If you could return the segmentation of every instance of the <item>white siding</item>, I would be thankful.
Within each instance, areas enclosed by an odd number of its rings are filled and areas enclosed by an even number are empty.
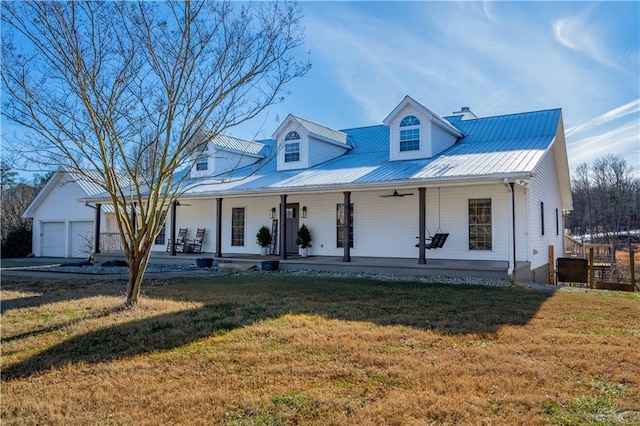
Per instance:
[[[427,259],[493,260],[507,261],[510,248],[508,233],[510,216],[507,211],[508,193],[502,183],[499,184],[446,187],[440,188],[440,204],[437,187],[428,188],[426,195],[426,211],[428,232],[432,235],[440,230],[450,234],[445,246],[441,249],[427,251]],[[390,190],[368,191],[351,191],[351,201],[354,206],[354,246],[351,250],[351,256],[413,258],[418,259],[417,236],[419,232],[418,217],[418,188],[397,188],[400,193],[413,193],[413,196],[381,198],[380,195],[388,195]],[[280,196],[270,196],[223,198],[222,248],[223,254],[258,254],[260,250],[255,240],[255,236],[259,228],[264,225],[271,229],[270,209],[274,207],[279,211]],[[336,208],[345,200],[342,192],[331,193],[289,194],[287,204],[299,204],[300,208],[307,206],[307,219],[299,218],[300,225],[307,224],[313,237],[310,255],[333,256],[342,256],[343,248],[337,248]],[[178,207],[177,228],[189,227],[189,236],[194,236],[197,227],[207,228],[204,246],[204,252],[215,253],[215,199],[207,200],[184,200],[183,206]],[[468,198],[490,198],[492,202],[493,249],[489,251],[479,251],[469,250],[468,231]],[[231,214],[234,207],[245,207],[245,243],[243,247],[231,246]],[[157,250],[164,250],[165,246],[156,246]],[[167,227],[167,236],[171,231]]]
[[[207,170],[197,171],[195,163],[191,172],[191,177],[195,178],[200,177],[219,175],[219,174],[226,173],[245,166],[255,163],[259,159],[250,155],[244,155],[237,152],[233,152],[225,150],[217,149],[215,151],[207,156]]]
[[[308,166],[311,167],[338,157],[345,153],[348,149],[338,146],[310,137],[308,144]]]
[[[529,186],[529,206],[530,212],[529,235],[529,253],[532,270],[548,264],[548,247],[553,244],[556,257],[562,256],[563,235],[562,224],[562,217],[559,218],[560,224],[559,235],[556,235],[556,225],[555,212],[557,208],[561,216],[561,200],[555,160],[551,149],[545,155],[534,172],[534,176],[531,180]],[[545,231],[543,236],[541,232],[541,202],[544,202],[544,223]]]
[[[437,155],[445,150],[451,146],[456,142],[457,138],[449,133],[445,131],[437,126],[432,126],[431,133],[431,141],[432,145],[431,152],[431,156]]]
[[[431,137],[431,117],[423,114],[418,110],[414,108],[410,105],[406,105],[397,116],[390,124],[390,161],[424,158],[428,158],[432,156]],[[417,117],[420,122],[420,149],[415,151],[408,151],[400,152],[400,123],[405,116],[412,115]]]
[[[230,172],[239,168],[241,168],[254,163],[259,160],[255,157],[226,151],[220,151],[215,153],[211,161],[214,175]]]
[[[343,147],[332,144],[318,139],[312,135],[303,127],[295,122],[291,121],[284,129],[278,137],[278,145],[277,166],[278,170],[290,170],[305,169],[341,156],[347,151],[347,146]],[[285,157],[284,140],[287,134],[292,131],[296,131],[300,136],[300,162],[284,162]]]
[[[216,199],[180,199],[181,205],[177,207],[176,220],[176,236],[179,228],[188,228],[188,238],[192,240],[195,236],[198,228],[206,228],[203,244],[203,251],[208,252],[215,252],[215,247],[216,203]],[[165,232],[165,243],[153,245],[153,251],[166,251],[167,243],[171,237],[171,213],[167,218]]]
[[[83,258],[88,258],[93,251],[94,235],[94,221],[75,221],[69,223],[69,227],[70,233],[69,237],[70,243],[70,257]]]
[[[72,256],[71,239],[71,222],[89,222],[94,223],[95,215],[95,210],[76,200],[86,196],[86,194],[76,182],[63,175],[57,185],[55,185],[49,194],[35,210],[33,216],[33,236],[32,249],[35,256],[43,256],[43,244],[42,240],[43,230],[42,222],[64,222],[65,234],[62,246],[57,252],[66,257]]]
[[[301,125],[291,120],[278,137],[277,170],[295,170],[309,167],[309,156],[308,149],[309,139],[308,132]],[[296,162],[285,162],[285,150],[284,148],[286,135],[292,131],[296,131],[300,136],[300,161]]]

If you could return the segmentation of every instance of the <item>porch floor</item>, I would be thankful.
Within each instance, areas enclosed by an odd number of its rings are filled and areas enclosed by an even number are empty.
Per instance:
[[[417,259],[405,258],[352,257],[350,262],[343,262],[341,256],[310,256],[305,258],[295,255],[288,255],[288,260],[280,260],[278,255],[226,254],[221,257],[217,257],[212,253],[179,253],[175,256],[162,252],[154,252],[149,262],[157,264],[193,264],[197,258],[213,258],[216,263],[254,264],[260,267],[262,261],[280,261],[280,270],[311,270],[329,272],[363,273],[401,275],[429,276],[433,275],[455,277],[468,277],[508,279],[507,269],[508,265],[506,261],[460,260],[454,259],[427,259],[426,264],[420,266]],[[108,260],[123,259],[123,255],[119,253],[102,253],[95,256],[96,261],[103,262]],[[517,262],[516,270],[528,270],[528,262]]]

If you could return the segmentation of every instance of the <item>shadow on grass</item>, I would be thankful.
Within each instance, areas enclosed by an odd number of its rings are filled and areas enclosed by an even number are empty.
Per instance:
[[[526,325],[552,293],[527,291],[522,289],[384,282],[362,279],[335,279],[295,276],[249,276],[197,280],[147,288],[149,296],[167,299],[187,299],[204,303],[203,307],[116,324],[73,337],[31,358],[3,369],[2,380],[24,378],[49,369],[76,362],[98,363],[143,354],[173,349],[213,335],[219,334],[284,314],[311,314],[333,319],[373,323],[381,326],[397,325],[431,330],[446,334],[492,334],[504,325]]]
[[[75,279],[69,280],[62,278],[10,277],[3,278],[2,289],[11,291],[35,293],[36,295],[3,300],[0,306],[0,313],[4,314],[8,310],[36,307],[51,303],[82,299],[94,296],[118,296],[126,293],[126,280],[117,280],[105,281],[92,279],[92,281]]]

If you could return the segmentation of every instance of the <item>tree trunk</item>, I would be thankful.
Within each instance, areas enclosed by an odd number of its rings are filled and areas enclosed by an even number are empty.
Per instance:
[[[150,256],[150,249],[147,253],[135,252],[129,256],[129,277],[127,285],[127,296],[125,304],[125,307],[130,308],[137,306],[139,302],[139,298],[142,282]]]

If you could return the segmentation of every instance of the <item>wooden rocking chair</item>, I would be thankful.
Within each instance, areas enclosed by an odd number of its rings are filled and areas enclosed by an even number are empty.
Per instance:
[[[180,228],[178,234],[176,238],[175,245],[176,252],[180,252],[184,253],[186,248],[187,240],[187,236],[188,228]],[[169,240],[166,251],[171,253],[172,249],[172,242]]]
[[[203,242],[206,228],[198,228],[195,238],[192,240],[187,240],[186,245],[187,251],[191,253],[201,253],[202,251]]]

